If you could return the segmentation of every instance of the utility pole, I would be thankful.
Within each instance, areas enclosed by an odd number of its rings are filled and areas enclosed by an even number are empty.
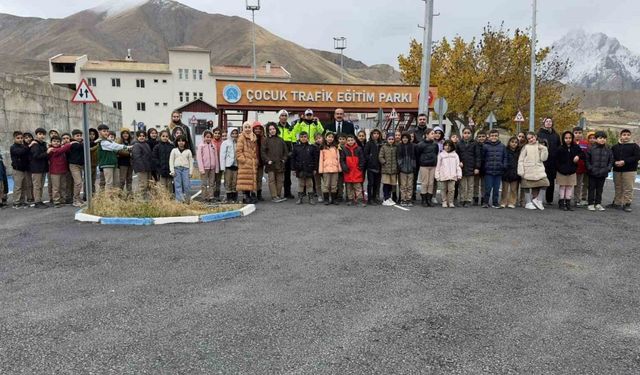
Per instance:
[[[423,44],[422,42],[423,52],[421,70],[420,98],[419,105],[419,113],[423,113],[428,114],[429,92],[430,81],[431,61],[432,37],[434,0],[423,0],[425,3],[424,25],[419,27],[423,28]]]
[[[340,50],[340,54],[341,76],[341,83],[344,83],[344,69],[343,52],[347,47],[346,37],[334,37],[334,49],[339,50]]]
[[[256,42],[255,19],[255,11],[260,10],[260,0],[250,2],[250,0],[246,0],[246,9],[252,11],[252,34],[253,56],[253,77],[254,81],[257,80],[257,74],[256,53]]]
[[[536,28],[537,4],[537,0],[533,0],[532,8],[532,23],[531,46],[531,63],[530,94],[530,102],[529,125],[529,131],[531,132],[535,131],[535,96],[536,88],[535,90],[536,78]]]

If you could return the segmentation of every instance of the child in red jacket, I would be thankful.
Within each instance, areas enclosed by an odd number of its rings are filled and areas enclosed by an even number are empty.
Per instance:
[[[347,205],[351,205],[360,203],[361,207],[366,207],[366,203],[364,202],[363,189],[365,162],[364,153],[361,147],[358,146],[354,135],[348,135],[346,144],[340,153],[341,166],[344,182],[346,186],[347,196]]]
[[[51,144],[47,151],[49,162],[49,173],[52,185],[52,195],[51,199],[55,207],[60,207],[61,203],[61,189],[64,178],[69,171],[66,153],[71,149],[71,145],[78,142],[73,142],[67,143],[63,146],[61,146],[61,137],[54,135],[51,139]]]

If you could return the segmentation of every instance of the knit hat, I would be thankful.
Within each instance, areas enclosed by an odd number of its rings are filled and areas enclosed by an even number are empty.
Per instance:
[[[279,116],[277,117],[284,115],[288,117],[289,115],[287,111],[283,109],[279,111],[277,115]]]
[[[41,133],[46,134],[46,130],[43,128],[37,128],[34,133],[37,134]]]
[[[395,133],[393,132],[388,132],[386,136],[386,139],[391,138],[395,138]]]
[[[439,131],[443,133],[444,133],[443,129],[439,126],[435,126],[433,130],[434,132]]]

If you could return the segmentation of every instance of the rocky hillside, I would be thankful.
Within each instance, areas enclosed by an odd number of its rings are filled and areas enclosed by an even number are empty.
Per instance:
[[[148,0],[131,3],[118,1],[110,2],[105,6],[83,11],[62,19],[44,19],[0,14],[0,52],[0,71],[47,75],[47,58],[59,53],[78,54],[88,54],[91,59],[106,59],[123,58],[128,48],[133,49],[133,56],[136,60],[153,62],[168,61],[167,48],[181,45],[194,45],[212,50],[212,64],[252,64],[251,41],[251,22],[241,18],[203,12],[170,0]],[[340,67],[330,53],[316,52],[281,38],[257,26],[257,61],[261,64],[269,60],[275,64],[282,65],[292,74],[292,80],[300,82],[340,82]],[[345,80],[352,83],[399,82],[399,74],[389,65],[377,65],[370,67],[360,63],[348,68]]]

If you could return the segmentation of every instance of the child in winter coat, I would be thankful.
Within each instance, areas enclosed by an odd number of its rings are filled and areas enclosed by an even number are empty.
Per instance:
[[[379,160],[381,168],[381,181],[383,185],[383,201],[382,205],[387,206],[392,206],[396,204],[396,202],[392,200],[392,191],[395,186],[397,186],[398,176],[397,154],[395,142],[395,134],[392,132],[388,132],[386,139],[386,143],[383,144],[380,150],[379,156]]]
[[[314,175],[313,182],[313,188],[314,194],[318,202],[320,203],[324,202],[324,198],[322,194],[322,176],[317,170]],[[323,134],[317,133],[315,136],[315,145],[319,152],[321,150],[324,144],[324,138]]]
[[[13,173],[14,186],[13,193],[14,197],[13,204],[14,208],[21,208],[25,206],[27,202],[26,182],[26,178],[29,171],[29,148],[24,143],[23,133],[19,131],[13,132],[14,142],[10,149],[11,164],[14,172]]]
[[[423,207],[431,207],[432,205],[435,187],[434,187],[437,182],[436,176],[435,174],[438,161],[438,156],[440,152],[439,146],[434,139],[437,133],[427,128],[424,134],[425,138],[415,145],[416,159],[419,169],[419,173],[421,184],[421,203]]]
[[[439,153],[437,159],[437,165],[435,171],[435,178],[439,181],[443,183],[442,200],[442,207],[447,207],[451,208],[455,207],[454,203],[455,183],[462,178],[462,170],[460,166],[460,161],[458,155],[455,151],[455,144],[450,140],[446,140],[444,144],[443,152]]]
[[[483,130],[479,130],[476,136],[476,141],[479,145],[480,149],[481,157],[480,156],[481,161],[480,166],[479,173],[474,176],[473,204],[473,206],[477,206],[484,203],[484,178],[485,174],[484,167],[484,163],[482,162],[483,150],[483,146],[487,139],[487,133]]]
[[[222,170],[220,165],[219,171],[215,175],[215,184],[214,197],[214,201],[219,201],[220,199],[222,178],[224,172]],[[219,158],[219,153],[221,149],[222,142],[224,141],[222,136],[223,134],[220,128],[216,128],[212,130],[213,136],[212,143],[215,147],[218,153]],[[227,136],[226,132],[224,135]]]
[[[338,205],[337,195],[338,175],[342,171],[340,161],[340,154],[335,137],[335,134],[330,131],[326,133],[324,143],[320,151],[319,162],[319,168],[318,172],[322,177],[322,191],[325,205],[333,204]]]
[[[526,205],[525,206],[526,209],[535,210],[535,209],[544,210],[543,204],[539,197],[541,189],[550,185],[546,173],[544,163],[548,157],[548,148],[537,141],[537,134],[530,131],[527,135],[527,144],[521,148],[518,160],[518,174],[522,179],[521,184],[523,188],[530,189],[530,193],[525,194]]]
[[[397,148],[397,162],[399,174],[401,195],[400,200],[400,205],[404,207],[412,207],[413,205],[411,200],[413,184],[414,171],[416,164],[416,158],[415,145],[410,142],[410,135],[407,133],[403,133],[401,137],[401,143]]]
[[[579,146],[582,152],[582,156],[578,162],[576,172],[576,184],[574,187],[574,192],[575,202],[577,207],[585,206],[589,203],[587,202],[588,184],[588,176],[585,163],[586,154],[589,144],[587,140],[583,138],[583,129],[579,127],[575,127],[573,130],[575,144]]]
[[[584,157],[581,149],[579,145],[575,144],[574,139],[574,134],[570,131],[566,131],[562,134],[560,147],[557,149],[555,158],[556,162],[556,181],[559,187],[559,208],[568,211],[572,211],[571,202],[573,197],[574,187],[577,182],[576,173],[579,161]]]
[[[506,164],[506,149],[499,139],[499,132],[495,129],[490,131],[489,136],[489,141],[485,142],[483,146],[483,165],[485,170],[484,187],[484,208],[500,208],[499,203],[499,191]],[[490,202],[489,198],[492,198],[492,205]]]
[[[382,145],[382,132],[378,129],[373,129],[370,134],[370,138],[364,147],[364,153],[366,161],[367,179],[367,192],[368,196],[367,203],[371,205],[377,205],[383,203],[379,199],[379,195],[381,182],[381,178],[379,157],[380,149]]]
[[[226,200],[228,202],[236,202],[238,199],[238,195],[236,187],[238,168],[236,153],[237,144],[237,140],[239,133],[237,129],[229,127],[227,130],[227,139],[222,142],[220,153],[220,168],[224,173]]]
[[[131,167],[136,172],[138,180],[137,189],[138,192],[142,192],[145,197],[147,196],[150,188],[150,184],[152,180],[153,162],[151,149],[146,142],[146,131],[140,130],[135,133],[137,141],[133,146],[131,153],[132,164]]]
[[[602,201],[602,192],[606,178],[613,165],[613,154],[606,144],[607,138],[607,134],[601,130],[595,133],[596,143],[587,151],[586,158],[586,165],[589,175],[588,208],[589,211],[605,211],[604,207],[601,205]]]
[[[35,205],[36,208],[47,208],[48,206],[43,203],[42,199],[45,177],[49,167],[47,149],[47,145],[45,141],[46,135],[46,130],[42,128],[35,129],[35,137],[29,145],[30,152],[29,161],[29,169],[31,172],[32,177],[33,193]]]
[[[265,170],[268,174],[269,186],[272,202],[277,203],[286,201],[283,191],[284,185],[284,176],[288,155],[288,149],[286,144],[283,139],[279,137],[279,130],[276,122],[269,122],[266,126],[267,137],[263,142],[261,150],[262,154],[262,159],[265,165]]]
[[[120,189],[124,192],[128,191],[130,194],[132,191],[133,169],[131,163],[131,155],[125,148],[117,153],[119,174],[119,183]],[[133,144],[130,131],[127,127],[121,130],[120,138],[117,142],[122,145],[129,146]],[[146,139],[146,132],[145,137]]]
[[[343,174],[341,171],[338,175],[338,181],[337,194],[338,196],[337,201],[340,202],[344,200],[344,183]],[[336,136],[338,140],[338,148],[339,152],[340,152],[345,148],[347,139],[345,134],[339,133],[341,134],[336,134]]]
[[[514,209],[516,204],[520,178],[517,172],[518,162],[520,150],[518,138],[514,136],[509,139],[506,149],[506,163],[504,173],[502,177],[502,187],[500,201],[500,207],[503,208],[507,207],[513,209]]]
[[[640,145],[631,141],[631,132],[627,129],[623,129],[620,134],[619,143],[612,147],[612,151],[614,160],[613,177],[615,188],[615,196],[613,204],[613,208],[621,208],[626,212],[631,212],[631,205],[633,198],[633,190],[639,162],[640,158]]]
[[[479,175],[482,161],[482,148],[480,144],[473,139],[471,129],[467,127],[462,130],[462,138],[456,146],[456,151],[460,159],[463,176],[460,182],[460,199],[463,207],[468,207],[472,205],[475,176]]]
[[[213,133],[209,130],[205,130],[203,133],[203,142],[197,147],[196,156],[198,167],[201,177],[203,198],[205,202],[212,202],[214,199],[214,193],[216,189],[215,178],[220,169],[219,156],[219,151],[213,142]]]
[[[170,155],[170,163],[169,163],[171,174],[174,178],[176,198],[177,201],[189,203],[190,199],[190,190],[191,188],[190,177],[193,172],[193,157],[191,152],[187,147],[187,141],[185,135],[181,135],[176,138],[177,147],[173,149]]]
[[[113,189],[115,169],[117,166],[117,153],[122,150],[126,150],[130,151],[132,147],[119,144],[115,142],[115,132],[109,130],[108,126],[104,124],[98,125],[98,130],[100,137],[98,140],[99,147],[98,148],[98,166],[102,171],[101,177],[104,177],[104,187],[106,191]]]
[[[347,194],[347,205],[359,204],[363,207],[367,206],[366,205],[363,194],[364,171],[366,167],[364,154],[362,149],[356,142],[356,138],[350,133],[347,137],[347,143],[341,152],[340,156],[341,166]]]
[[[299,143],[294,145],[291,158],[292,158],[292,168],[296,173],[298,180],[298,199],[295,204],[302,204],[302,201],[305,195],[308,196],[309,204],[315,205],[313,190],[313,178],[318,168],[319,151],[316,146],[309,143],[309,136],[306,131],[299,132]]]
[[[152,150],[152,156],[154,169],[160,185],[170,192],[173,192],[172,182],[172,178],[170,174],[170,170],[169,163],[171,151],[173,150],[174,146],[170,141],[170,136],[169,131],[165,129],[160,132],[158,136],[159,140]]]
[[[49,172],[52,185],[52,189],[53,193],[52,197],[52,201],[55,207],[59,207],[62,203],[61,198],[61,190],[64,176],[69,172],[66,153],[70,150],[72,143],[68,143],[63,146],[61,144],[61,138],[54,135],[51,139],[51,144],[47,151],[49,159]]]

